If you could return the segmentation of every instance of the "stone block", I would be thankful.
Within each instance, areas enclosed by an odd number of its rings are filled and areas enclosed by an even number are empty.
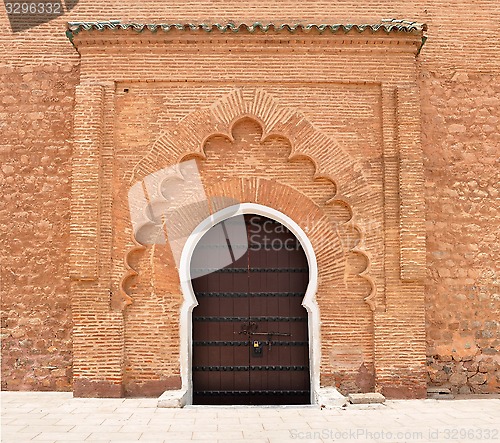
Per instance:
[[[353,404],[363,404],[384,403],[385,401],[385,396],[379,393],[360,393],[358,394],[349,394],[348,397],[349,402]]]
[[[471,394],[471,388],[468,386],[463,386],[459,388],[459,394],[466,395]]]
[[[460,386],[464,385],[467,381],[467,377],[466,373],[456,373],[452,374],[449,380],[451,384],[456,386]]]
[[[318,403],[322,408],[330,409],[344,407],[347,403],[346,397],[341,394],[335,387],[321,387],[316,395]]]
[[[495,362],[492,358],[488,358],[488,359],[480,361],[478,365],[478,368],[479,372],[484,373],[489,373],[495,371],[498,367],[498,363]]]
[[[157,407],[160,408],[180,408],[184,407],[187,403],[187,391],[182,389],[178,390],[167,390],[158,398],[158,402]]]
[[[486,381],[486,375],[483,373],[478,373],[469,378],[469,383],[473,385],[480,385],[485,383]]]

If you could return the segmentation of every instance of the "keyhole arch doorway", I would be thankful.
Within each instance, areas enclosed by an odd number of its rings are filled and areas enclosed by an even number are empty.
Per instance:
[[[181,256],[180,269],[181,285],[184,301],[181,311],[181,373],[183,390],[186,394],[187,404],[279,404],[316,403],[319,386],[320,340],[319,310],[315,297],[318,285],[318,274],[317,261],[312,245],[304,231],[288,216],[270,207],[252,203],[245,203],[223,209],[204,220],[193,232],[186,242]],[[298,248],[289,254],[274,254],[274,259],[281,260],[281,269],[273,272],[264,270],[265,266],[255,266],[257,271],[250,270],[249,260],[269,260],[269,256],[255,251],[239,256],[237,251],[233,251],[235,261],[224,269],[237,269],[233,271],[227,270],[211,275],[209,266],[192,265],[201,241],[209,232],[220,231],[222,236],[227,237],[227,231],[213,228],[230,219],[236,220],[238,216],[243,216],[247,230],[249,246],[255,249],[255,238],[251,239],[260,225],[262,232],[282,227],[277,237],[268,237],[269,247],[277,249],[282,245],[286,249]],[[269,278],[257,279],[251,284],[259,286],[258,291],[222,291],[231,298],[236,298],[247,299],[246,306],[250,307],[249,302],[269,294],[277,299],[283,299],[283,292],[287,292],[298,301],[303,312],[302,321],[296,302],[291,302],[292,298],[281,302],[283,317],[288,317],[281,322],[276,317],[280,316],[279,308],[276,315],[253,315],[251,310],[245,311],[245,307],[237,307],[242,315],[226,315],[225,340],[210,335],[216,328],[212,325],[218,321],[215,315],[204,315],[202,305],[195,294],[201,292],[204,299],[218,298],[219,319],[221,298],[216,295],[217,291],[203,290],[196,281],[220,279],[220,275],[232,275],[228,280],[244,279],[255,273],[269,275],[276,273],[282,275],[281,282],[288,281],[289,287],[282,286],[273,291],[267,286]],[[213,342],[228,342],[237,349],[235,357],[223,357],[232,364],[224,364],[224,359],[218,364],[211,364],[199,356],[210,354],[209,346],[217,346],[219,355],[222,344]],[[209,389],[199,389],[211,376],[211,380],[241,380],[231,389],[219,385],[220,390],[233,391],[231,398],[224,394],[224,400],[213,400],[218,394],[209,386],[216,386],[218,382],[205,384]],[[306,358],[299,364],[291,364],[299,357],[290,355],[290,347],[297,351],[305,344]],[[253,379],[254,385],[239,389],[243,378]],[[291,356],[282,365],[275,361],[279,353]],[[272,376],[285,371],[303,374],[289,377],[276,377]],[[263,313],[270,314],[268,303],[254,305]],[[248,367],[243,360],[246,348],[248,358],[254,361]],[[246,261],[247,270],[243,272],[242,260]],[[286,311],[286,304],[298,315]],[[265,317],[270,317],[278,323],[270,323]],[[253,317],[264,322],[256,325]],[[287,395],[285,391],[302,391]],[[305,280],[296,277],[305,273]],[[263,374],[267,374],[268,381],[263,381]],[[259,391],[246,395],[244,391]],[[302,254],[302,264],[297,261]],[[276,306],[276,302],[270,302],[271,306]],[[297,385],[301,389],[290,389]],[[230,373],[232,377],[223,377]],[[296,286],[298,291],[291,290]],[[196,327],[200,323],[205,326]]]

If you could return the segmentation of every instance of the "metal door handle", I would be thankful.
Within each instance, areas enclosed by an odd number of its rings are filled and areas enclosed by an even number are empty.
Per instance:
[[[285,333],[271,332],[253,332],[252,335],[259,335],[276,336],[290,336],[293,334],[289,333]]]

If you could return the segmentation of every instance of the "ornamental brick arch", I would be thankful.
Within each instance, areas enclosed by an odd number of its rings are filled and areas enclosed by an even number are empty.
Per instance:
[[[167,129],[155,142],[146,156],[134,167],[130,179],[131,183],[170,164],[178,163],[189,154],[196,154],[205,157],[203,148],[207,139],[216,135],[224,136],[230,139],[234,125],[243,118],[248,117],[260,122],[263,130],[262,140],[271,135],[285,136],[291,143],[290,159],[299,156],[305,156],[316,166],[315,177],[324,177],[336,184],[337,192],[334,199],[347,201],[351,207],[371,207],[370,191],[363,175],[361,167],[341,148],[337,142],[320,131],[299,111],[279,106],[271,95],[261,89],[245,90],[236,87],[232,92],[219,100],[208,108],[203,108],[190,113],[173,129]]]
[[[213,132],[208,136],[199,135],[203,144],[200,150],[185,153],[178,159],[179,163],[197,157],[199,171],[205,185],[204,190],[213,214],[235,203],[255,203],[281,212],[294,221],[306,232],[316,254],[318,262],[318,290],[315,296],[318,302],[321,322],[328,326],[328,331],[317,354],[322,367],[321,374],[329,374],[331,351],[339,343],[351,348],[360,349],[358,358],[363,369],[373,380],[373,317],[368,308],[374,308],[375,284],[369,273],[370,269],[369,258],[360,247],[362,243],[362,233],[353,221],[353,210],[346,201],[339,197],[338,187],[326,174],[318,173],[317,163],[307,155],[300,153],[292,154],[292,142],[280,134],[265,132],[262,120],[244,114],[236,117],[228,126],[229,133]],[[159,247],[150,252],[150,265],[143,263],[147,267],[151,266],[153,288],[171,292],[171,285],[162,283],[165,269],[172,269],[173,261],[171,256]],[[126,292],[125,281],[138,273],[128,264],[128,268],[121,285],[125,300],[130,303],[132,299]],[[266,179],[263,170],[273,163],[272,180]],[[351,317],[357,317],[356,334],[346,334],[348,328],[353,329]],[[142,246],[134,240],[135,244],[126,255],[140,250]],[[148,158],[162,158],[151,150]],[[171,326],[175,331],[180,327],[175,321]],[[252,159],[251,166],[244,166],[248,158]],[[348,233],[354,234],[354,238],[348,239]],[[137,170],[144,169],[140,163]],[[191,215],[186,213],[184,219]]]
[[[234,131],[244,120],[253,121],[261,129],[256,141],[262,143],[273,138],[284,138],[287,152],[283,154],[283,169],[289,169],[290,164],[301,159],[307,159],[313,166],[310,178],[311,182],[330,183],[331,193],[324,203],[323,210],[336,225],[337,235],[344,238],[342,250],[345,255],[350,254],[350,260],[355,263],[356,273],[367,285],[365,300],[373,311],[376,305],[377,286],[371,274],[372,265],[371,258],[365,247],[366,236],[363,232],[352,205],[358,203],[360,213],[377,212],[376,199],[371,196],[371,191],[357,165],[340,147],[335,141],[321,133],[300,112],[278,106],[273,98],[262,89],[247,90],[235,89],[232,93],[222,98],[207,109],[201,109],[186,116],[174,129],[170,129],[163,133],[153,145],[149,152],[133,169],[130,179],[131,183],[165,167],[174,157],[178,163],[192,157],[207,160],[206,148],[210,141],[219,137],[231,143],[235,142]],[[130,303],[131,299],[127,293],[125,282],[137,272],[129,265],[128,255],[143,248],[134,238],[134,244],[127,253],[125,260],[127,271],[120,284],[121,301],[115,299],[114,305],[123,307]],[[328,157],[323,152],[329,152]],[[368,244],[373,243],[369,238]]]

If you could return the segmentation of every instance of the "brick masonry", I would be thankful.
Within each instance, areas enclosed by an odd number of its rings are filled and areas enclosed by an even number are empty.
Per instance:
[[[206,160],[198,155],[202,145],[181,152],[197,158],[209,193],[236,191],[244,201],[263,201],[305,222],[284,195],[304,195],[319,227],[344,226],[342,246],[359,237],[354,225],[346,223],[352,211],[358,225],[365,228],[363,250],[349,254],[319,254],[320,272],[330,273],[318,295],[322,317],[322,382],[350,393],[378,389],[388,396],[423,396],[426,385],[449,387],[455,392],[498,393],[499,306],[498,253],[499,124],[498,63],[494,50],[500,40],[492,25],[496,4],[491,0],[476,10],[474,26],[463,18],[467,2],[452,10],[443,2],[424,4],[371,4],[358,13],[359,5],[329,5],[324,2],[263,7],[260,3],[199,4],[142,6],[108,3],[104,6],[79,5],[68,15],[12,36],[2,15],[2,156],[2,279],[2,389],[74,389],[77,395],[136,395],[180,387],[177,315],[182,299],[174,273],[159,273],[160,266],[174,267],[168,249],[133,250],[126,263],[140,273],[124,281],[124,256],[137,245],[132,242],[125,198],[136,165],[145,165],[144,173],[179,159],[175,145],[164,151],[168,154],[156,167],[146,156],[165,131],[175,131],[179,124],[240,94],[242,103],[262,103],[254,97],[262,90],[280,109],[299,111],[320,135],[336,142],[324,150],[326,157],[312,151],[288,161],[298,136],[292,132],[258,142],[270,123],[254,113],[225,131],[236,140],[247,141],[236,148],[249,163],[223,155],[234,147],[225,136],[211,136],[204,145]],[[64,35],[64,21],[106,19],[111,16],[127,21],[152,22],[249,20],[303,22],[376,22],[382,17],[405,17],[429,23],[428,39],[416,62],[414,53],[340,51],[315,44],[314,50],[289,52],[290,45],[264,43],[259,36],[232,36],[188,52],[181,43],[170,44],[168,53],[159,44],[144,56],[130,51],[137,43],[113,49],[108,43],[80,46],[81,60]],[[358,168],[373,199],[368,206],[352,180],[332,163],[338,146]],[[332,178],[312,180],[316,162]],[[323,202],[336,194],[341,200],[329,208]],[[278,181],[285,189],[261,179],[265,167],[266,177]],[[373,309],[364,299],[368,297],[377,289]],[[426,257],[422,245],[424,232],[427,239]],[[240,51],[251,42],[252,52]],[[114,61],[103,66],[102,56]],[[74,200],[70,205],[71,176]],[[235,104],[226,111],[236,115]]]

